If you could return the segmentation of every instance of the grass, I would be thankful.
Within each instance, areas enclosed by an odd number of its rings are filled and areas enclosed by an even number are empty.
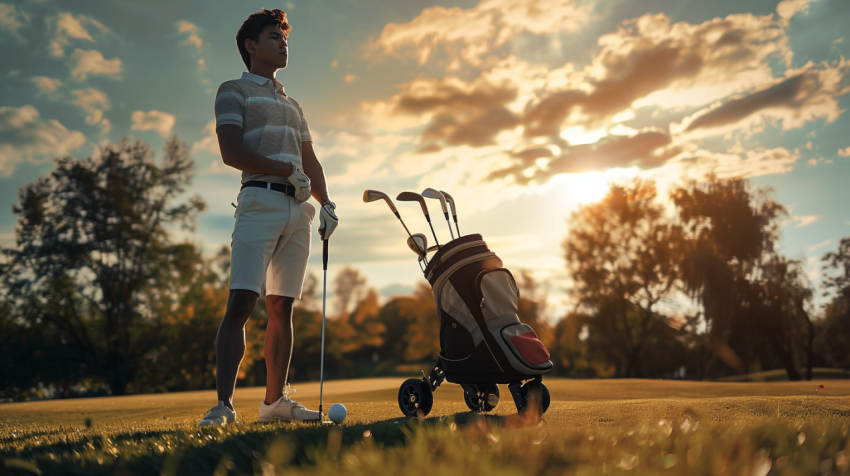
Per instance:
[[[215,402],[214,392],[205,392],[0,404],[0,474],[29,474],[180,475],[364,474],[492,475],[691,474],[850,474],[850,381],[835,380],[761,383],[547,379],[553,403],[540,422],[519,418],[506,389],[493,414],[479,415],[467,412],[459,386],[445,384],[435,394],[435,406],[427,419],[402,419],[395,400],[400,378],[329,382],[325,387],[325,406],[342,401],[350,412],[345,424],[332,428],[301,424],[256,424],[263,389],[237,389],[235,403],[241,423],[222,429],[198,431],[196,421]],[[318,406],[318,384],[300,384],[295,398],[313,409]]]

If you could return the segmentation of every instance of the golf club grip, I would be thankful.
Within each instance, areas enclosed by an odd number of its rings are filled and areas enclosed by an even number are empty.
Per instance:
[[[328,239],[324,239],[322,240],[323,244],[323,270],[327,270],[328,256],[328,251],[329,237]]]

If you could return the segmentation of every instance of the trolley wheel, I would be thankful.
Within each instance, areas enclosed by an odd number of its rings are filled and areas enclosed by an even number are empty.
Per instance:
[[[551,402],[550,393],[547,386],[541,382],[541,390],[542,410],[541,414],[546,412],[549,407]],[[531,382],[521,387],[523,397],[527,406],[528,400],[528,393]]]
[[[494,384],[479,384],[475,386],[478,388],[477,395],[467,395],[467,386],[464,386],[464,400],[468,408],[474,412],[488,412],[494,409],[498,404],[500,396],[498,385]]]
[[[411,378],[404,381],[399,390],[398,399],[399,406],[403,414],[407,417],[415,417],[421,409],[423,417],[429,414],[433,405],[433,393],[431,389],[430,384],[420,379]]]

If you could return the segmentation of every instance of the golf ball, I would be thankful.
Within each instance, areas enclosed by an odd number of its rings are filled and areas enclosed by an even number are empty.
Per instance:
[[[329,408],[328,413],[328,418],[336,424],[342,423],[345,419],[347,415],[347,410],[342,404],[336,403]]]

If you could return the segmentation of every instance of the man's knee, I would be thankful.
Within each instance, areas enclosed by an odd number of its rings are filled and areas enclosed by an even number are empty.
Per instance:
[[[282,320],[284,323],[291,322],[294,302],[294,298],[274,295],[270,295],[266,297],[266,302],[269,319]]]
[[[227,309],[226,313],[228,317],[239,320],[247,321],[254,308],[259,295],[255,292],[248,290],[236,289],[238,290],[231,290],[229,294]]]

